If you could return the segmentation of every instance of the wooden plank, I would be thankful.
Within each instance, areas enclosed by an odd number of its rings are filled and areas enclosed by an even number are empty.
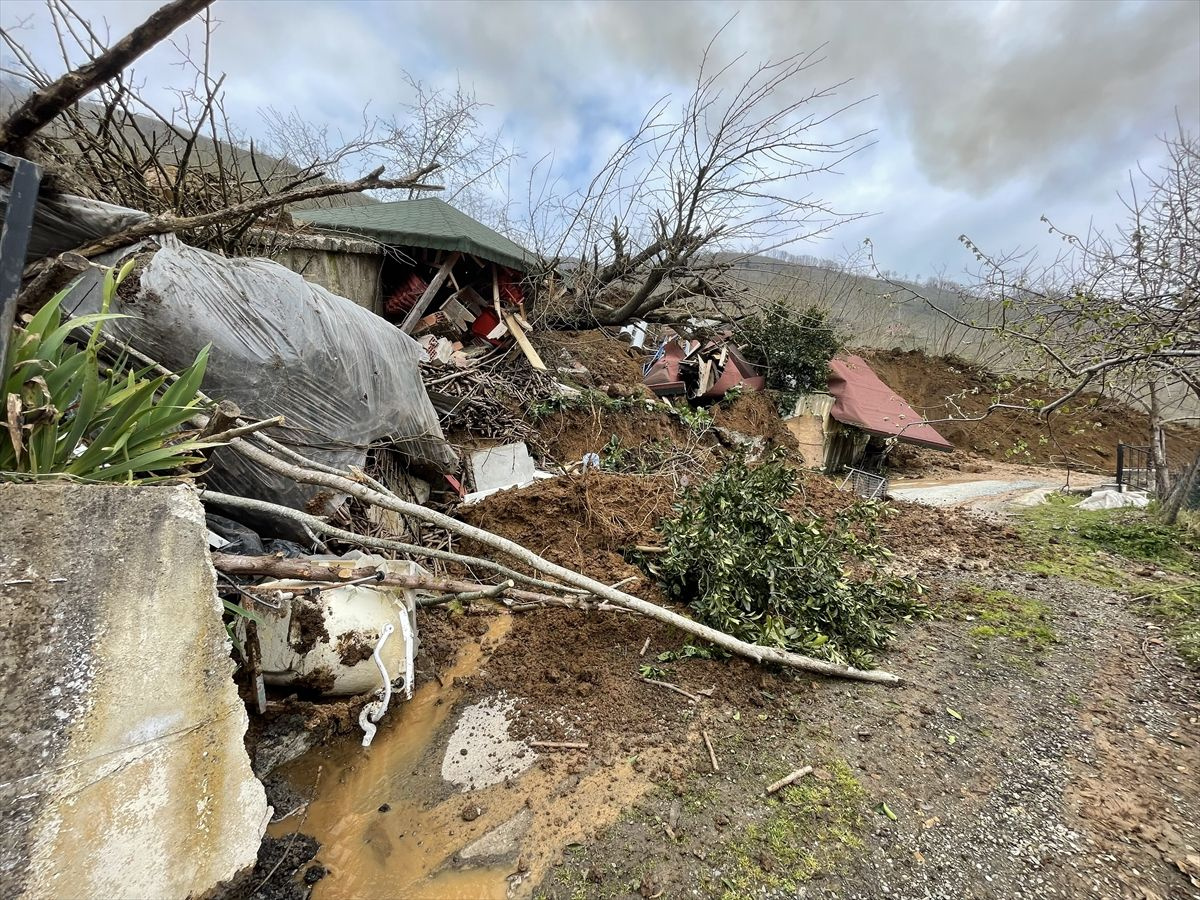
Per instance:
[[[520,325],[512,314],[507,314],[505,318],[505,322],[520,348],[534,369],[545,371],[546,367],[535,349],[529,341]]]
[[[421,296],[402,322],[401,330],[410,335],[413,328],[420,319],[449,275],[451,270],[461,255],[457,252],[453,252],[442,264],[439,270]]]

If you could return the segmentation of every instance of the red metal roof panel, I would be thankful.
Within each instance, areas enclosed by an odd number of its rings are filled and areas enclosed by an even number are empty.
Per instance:
[[[829,392],[836,398],[830,414],[835,420],[877,435],[888,437],[894,436],[904,442],[948,451],[954,449],[952,444],[943,437],[917,413],[908,403],[884,383],[861,357],[849,356],[844,359],[835,359],[830,362]]]

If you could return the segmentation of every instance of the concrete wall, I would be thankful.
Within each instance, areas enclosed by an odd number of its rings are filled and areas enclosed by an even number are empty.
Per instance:
[[[252,775],[242,742],[248,719],[230,675],[233,670],[207,550],[202,507],[187,487],[106,487],[57,484],[0,485],[0,785],[0,896],[40,898],[122,897],[175,898],[198,895],[254,863],[269,812],[261,784]]]
[[[784,420],[784,424],[796,439],[805,463],[811,468],[819,468],[825,463],[827,438],[832,421],[830,415],[834,399],[829,393],[815,392],[803,396],[798,400],[791,416]]]
[[[271,250],[272,259],[335,294],[350,299],[357,304],[377,314],[381,312],[381,272],[386,249],[369,242],[323,235],[302,234],[289,236],[286,242]]]

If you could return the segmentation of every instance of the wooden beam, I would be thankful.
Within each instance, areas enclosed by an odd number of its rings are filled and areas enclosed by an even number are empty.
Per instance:
[[[504,319],[505,323],[515,339],[518,345],[534,369],[545,371],[546,367],[536,350],[532,345],[514,315],[506,314]]]
[[[411,334],[412,330],[424,313],[449,275],[451,270],[460,257],[459,251],[451,253],[445,260],[429,285],[404,319],[400,329],[407,334]]]

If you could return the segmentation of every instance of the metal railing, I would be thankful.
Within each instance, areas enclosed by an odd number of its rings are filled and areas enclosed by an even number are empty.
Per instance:
[[[1118,443],[1117,447],[1116,482],[1120,491],[1130,490],[1152,492],[1155,487],[1154,473],[1151,464],[1151,448],[1147,446],[1140,446]]]
[[[884,499],[887,495],[889,483],[886,476],[869,472],[851,467],[847,467],[845,478],[840,486],[841,490],[850,490],[862,497],[869,499]]]

